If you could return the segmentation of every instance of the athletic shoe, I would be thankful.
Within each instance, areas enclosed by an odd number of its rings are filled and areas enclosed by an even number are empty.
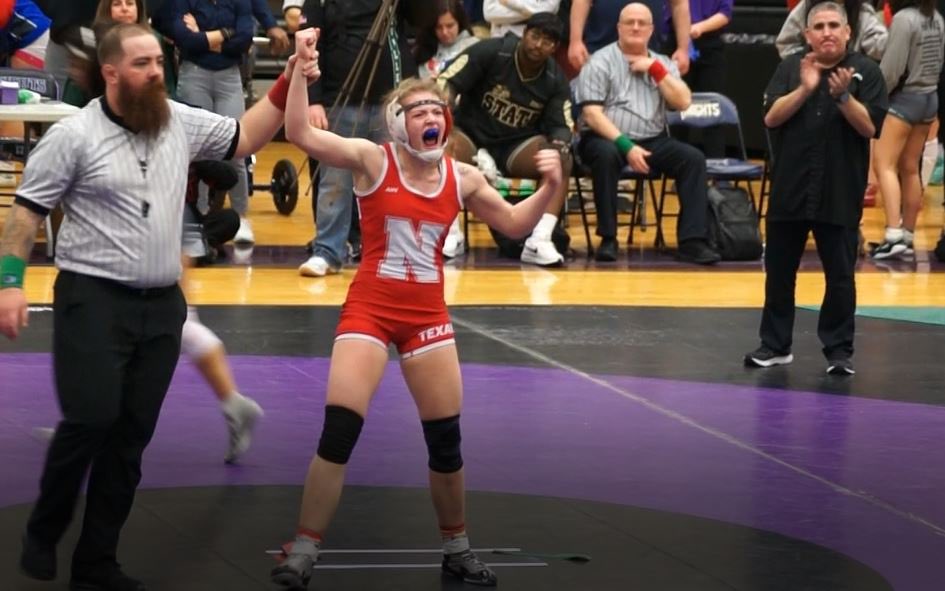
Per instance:
[[[468,549],[461,552],[443,555],[442,570],[446,573],[460,579],[466,583],[483,586],[497,586],[497,578],[495,574],[485,563],[480,560],[473,551]]]
[[[460,231],[453,231],[452,226],[446,238],[442,251],[443,256],[446,258],[454,258],[463,255],[465,251],[465,239],[463,233]]]
[[[778,353],[763,345],[757,349],[745,355],[744,360],[745,367],[770,367],[789,364],[793,361],[793,355],[789,352],[785,354]]]
[[[248,219],[244,217],[240,217],[240,225],[238,230],[233,239],[233,242],[244,244],[251,244],[255,242],[254,234],[250,223]]]
[[[299,268],[299,272],[301,276],[316,277],[322,277],[331,274],[339,273],[339,269],[333,267],[322,257],[318,255],[313,255],[304,263]]]
[[[908,244],[901,239],[892,242],[885,240],[881,243],[871,243],[871,249],[870,253],[872,258],[877,260],[881,260],[899,257],[906,255],[912,250]]]
[[[828,365],[826,371],[827,375],[845,376],[854,375],[855,371],[851,359],[847,358],[840,358],[832,360],[828,360]]]
[[[544,267],[553,266],[559,266],[563,264],[564,258],[556,249],[550,238],[540,239],[531,236],[526,239],[520,259],[522,263],[532,264]]]
[[[304,554],[291,554],[286,557],[282,564],[272,569],[270,574],[272,582],[281,588],[290,591],[305,591],[311,578],[314,567],[314,561],[311,556]]]
[[[264,414],[262,408],[253,400],[240,394],[236,394],[237,399],[227,402],[224,413],[229,434],[229,445],[225,459],[225,463],[233,463],[248,450],[251,444],[252,432],[256,422]]]

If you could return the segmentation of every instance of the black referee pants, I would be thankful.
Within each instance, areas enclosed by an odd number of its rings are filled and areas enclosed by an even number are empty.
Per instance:
[[[64,271],[60,273],[55,283],[53,353],[57,394],[63,416],[49,448],[40,485],[40,494],[27,525],[27,534],[41,544],[57,544],[72,519],[82,483],[88,472],[87,501],[81,535],[71,561],[73,578],[94,578],[115,568],[119,533],[129,514],[140,478],[142,453],[152,437],[162,404],[178,360],[182,327],[187,309],[178,285],[150,290],[137,290],[109,281]]]
[[[677,236],[680,243],[688,239],[705,238],[707,213],[707,186],[705,157],[698,149],[668,136],[634,141],[652,153],[646,160],[652,170],[665,173],[675,180],[680,202],[680,212],[677,222]],[[606,238],[615,238],[617,229],[617,206],[618,184],[622,169],[627,163],[613,142],[591,132],[586,132],[583,136],[579,145],[580,156],[591,172],[597,217],[597,235]]]
[[[854,270],[857,258],[858,228],[804,221],[767,221],[766,227],[765,269],[765,301],[760,330],[761,343],[776,352],[785,354],[791,351],[795,308],[796,276],[809,233],[813,232],[817,250],[823,266],[826,282],[826,288],[819,316],[817,332],[823,346],[823,353],[828,360],[853,357],[856,298]]]

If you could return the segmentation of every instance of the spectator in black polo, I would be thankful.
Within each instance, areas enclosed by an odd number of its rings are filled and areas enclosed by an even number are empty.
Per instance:
[[[826,279],[826,289],[818,323],[818,335],[821,340],[829,374],[853,375],[855,292],[854,269],[858,254],[858,232],[869,163],[869,141],[879,134],[887,108],[886,84],[877,64],[861,53],[846,51],[851,34],[844,8],[833,1],[814,4],[807,18],[807,41],[813,51],[790,55],[780,63],[765,92],[765,125],[775,131],[773,146],[775,166],[772,172],[771,196],[766,219],[765,300],[760,329],[761,346],[744,357],[746,366],[765,367],[791,363],[796,274],[809,235],[812,231]]]
[[[685,110],[691,102],[691,91],[681,79],[676,64],[669,57],[647,50],[654,26],[650,11],[644,4],[632,3],[622,9],[617,25],[618,41],[597,51],[582,69],[576,84],[576,100],[581,109],[582,136],[579,148],[583,160],[591,168],[598,223],[597,234],[602,239],[595,256],[598,261],[615,261],[618,253],[616,234],[617,189],[621,170],[628,164],[637,172],[661,171],[675,179],[680,202],[680,213],[677,226],[678,259],[699,264],[714,264],[720,260],[718,253],[710,247],[706,239],[707,201],[705,156],[697,149],[668,136],[666,132],[666,109]]]
[[[549,13],[536,13],[528,19],[522,39],[510,32],[501,38],[488,39],[471,46],[454,61],[436,80],[448,87],[452,97],[461,97],[454,113],[455,125],[450,140],[454,157],[463,162],[472,163],[475,155],[481,168],[490,168],[493,160],[498,173],[506,177],[541,179],[541,175],[535,167],[534,156],[538,150],[551,144],[567,155],[571,138],[570,91],[566,79],[552,58],[563,34],[563,25],[556,15]],[[563,263],[563,255],[556,250],[551,238],[567,192],[566,182],[547,207],[546,212],[525,242],[521,257],[522,262],[543,266],[555,266]],[[561,159],[566,179],[570,169],[570,157]],[[482,160],[490,160],[488,167]]]
[[[158,415],[178,359],[186,306],[177,282],[181,273],[181,219],[189,165],[192,160],[241,158],[260,150],[282,125],[288,85],[284,77],[239,121],[169,101],[164,86],[161,47],[150,28],[137,24],[119,24],[106,33],[97,49],[107,90],[76,114],[52,126],[30,156],[0,243],[0,333],[13,340],[27,323],[27,302],[22,287],[27,259],[44,216],[59,203],[66,213],[58,238],[56,262],[59,271],[54,290],[53,364],[58,398],[63,414],[47,453],[38,499],[27,524],[20,561],[21,570],[33,579],[50,580],[56,577],[56,547],[71,520],[83,481],[88,473],[87,500],[81,534],[72,559],[71,588],[140,591],[145,585],[121,572],[117,559],[118,536],[130,511],[141,474],[141,457],[154,431]],[[306,64],[306,74],[315,75],[316,64]]]

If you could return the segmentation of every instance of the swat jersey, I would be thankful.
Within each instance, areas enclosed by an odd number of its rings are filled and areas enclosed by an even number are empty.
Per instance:
[[[497,144],[514,145],[538,134],[570,143],[572,126],[569,83],[552,59],[548,59],[543,70],[535,78],[523,79],[516,64],[515,53],[519,39],[511,33],[502,38],[484,40],[472,46],[454,60],[437,79],[442,84],[447,84],[460,99],[454,114],[455,123],[480,147],[488,148]]]

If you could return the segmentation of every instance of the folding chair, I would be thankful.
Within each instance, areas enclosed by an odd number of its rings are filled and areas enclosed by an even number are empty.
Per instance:
[[[44,99],[59,100],[60,96],[60,90],[58,84],[52,75],[44,71],[23,69],[5,68],[0,68],[0,80],[5,81],[16,82],[21,89],[27,89],[37,93]],[[35,144],[42,132],[42,123],[24,123],[24,134],[22,138],[16,137],[0,137],[0,151],[11,159],[25,163],[30,151]],[[46,217],[44,229],[46,238],[46,253],[51,259],[54,255],[54,245],[55,237],[54,216],[58,225],[58,217],[51,214]],[[14,194],[3,192],[0,196],[12,197]],[[4,202],[0,207],[9,207],[12,205]]]
[[[662,174],[653,172],[647,173],[642,173],[635,171],[628,165],[621,170],[619,177],[620,181],[628,181],[632,182],[630,220],[626,225],[629,225],[627,244],[632,246],[635,228],[639,225],[643,232],[646,228],[646,208],[645,193],[648,186],[650,195],[654,208],[657,204],[656,199],[656,193],[653,182],[661,178]],[[579,139],[576,135],[572,145],[572,177],[575,183],[575,190],[588,249],[586,256],[590,257],[594,255],[594,248],[591,239],[589,219],[581,184],[581,178],[591,178],[591,170],[580,158],[578,147]],[[618,218],[617,228],[621,225]]]
[[[737,187],[742,181],[746,182],[748,192],[754,207],[760,213],[764,197],[764,184],[766,177],[766,166],[748,161],[743,133],[736,105],[727,97],[718,93],[698,92],[692,94],[692,102],[685,111],[667,111],[667,117],[669,128],[687,127],[704,129],[731,126],[735,128],[737,132],[739,158],[706,159],[707,179],[710,183],[731,182]],[[667,190],[665,182],[662,187],[656,212],[657,234],[657,247],[665,246],[662,229],[662,221]],[[761,202],[757,201],[751,181],[762,181]],[[679,214],[664,214],[669,217],[674,217]]]

